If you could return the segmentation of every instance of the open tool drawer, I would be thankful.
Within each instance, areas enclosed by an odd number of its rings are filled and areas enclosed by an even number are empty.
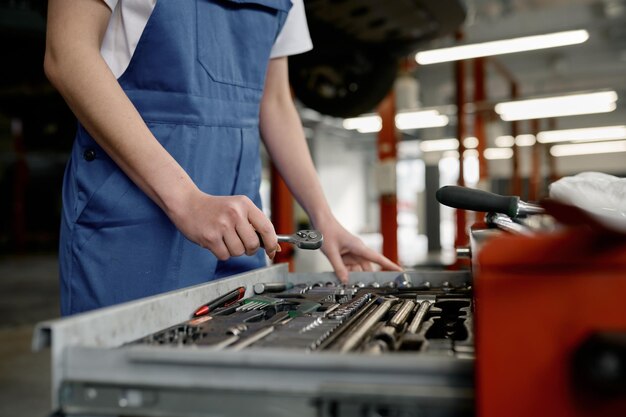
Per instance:
[[[178,338],[189,334],[189,317],[197,307],[218,296],[241,286],[246,288],[244,303],[255,295],[252,287],[259,283],[289,282],[297,287],[319,282],[316,292],[331,291],[335,275],[328,273],[288,273],[284,266],[273,266],[217,281],[38,325],[33,343],[36,350],[51,346],[53,374],[53,409],[65,415],[194,416],[262,416],[366,416],[391,415],[414,416],[474,415],[473,371],[474,365],[471,283],[469,271],[413,271],[404,275],[392,272],[351,273],[351,283],[358,283],[359,287],[345,286],[342,294],[362,294],[368,289],[380,288],[392,302],[387,318],[395,318],[405,306],[405,325],[387,331],[405,332],[418,313],[419,302],[412,306],[405,295],[413,288],[432,303],[419,328],[397,352],[375,347],[379,340],[365,335],[361,338],[362,346],[348,347],[345,342],[374,311],[374,307],[352,322],[356,325],[330,343],[329,338],[341,325],[326,334],[323,342],[306,349],[293,346],[293,340],[301,336],[285,337],[288,324],[307,319],[309,312],[276,324],[276,330],[261,343],[216,349],[215,344],[183,343]],[[358,297],[332,296],[336,317],[340,317],[346,306]],[[312,311],[316,323],[332,320],[326,312]],[[291,346],[281,346],[281,340],[292,340]],[[396,301],[391,293],[404,294]],[[407,287],[396,293],[391,287]],[[386,319],[376,326],[381,332]]]

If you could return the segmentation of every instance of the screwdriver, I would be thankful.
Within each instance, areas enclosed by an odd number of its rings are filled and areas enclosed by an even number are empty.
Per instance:
[[[504,196],[480,190],[457,186],[445,186],[436,191],[436,198],[440,203],[450,207],[481,212],[493,212],[505,214],[511,218],[533,214],[540,214],[544,212],[543,208],[537,205],[521,201],[518,196]]]
[[[246,291],[246,286],[241,286],[207,303],[196,309],[192,316],[192,318],[200,317],[206,315],[216,309],[220,307],[225,307],[230,305],[242,299]]]

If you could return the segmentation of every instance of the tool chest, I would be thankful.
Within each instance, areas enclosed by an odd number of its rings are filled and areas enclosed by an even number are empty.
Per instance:
[[[358,272],[350,275],[350,284],[339,285],[332,273],[289,273],[285,266],[272,266],[221,280],[37,325],[34,348],[51,347],[53,383],[53,408],[62,415],[195,416],[455,416],[474,415],[474,345],[472,283],[469,271]],[[227,303],[198,309],[223,295],[240,291],[242,296]]]
[[[477,414],[486,417],[506,415],[512,417],[532,416],[611,417],[626,416],[626,286],[626,236],[581,226],[535,237],[503,234],[496,239],[486,239],[476,257],[477,266],[474,271],[476,309],[477,389]]]

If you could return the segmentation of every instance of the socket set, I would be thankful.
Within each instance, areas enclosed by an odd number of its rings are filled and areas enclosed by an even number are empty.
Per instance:
[[[372,282],[366,284],[359,282],[349,285],[327,282],[304,283],[276,282],[255,283],[253,296],[243,298],[246,288],[241,287],[206,304],[198,307],[195,314],[188,320],[134,341],[126,345],[149,345],[183,347],[191,346],[213,350],[274,349],[278,348],[307,352],[317,351],[350,352],[375,355],[397,352],[474,358],[472,286],[467,282],[455,285],[445,281],[434,285],[426,280],[413,285],[409,274],[404,274],[384,283]]]
[[[468,271],[417,270],[404,272],[351,272],[349,284],[338,284],[333,273],[289,273],[282,264],[100,310],[38,324],[33,346],[51,348],[52,382],[52,409],[68,416],[101,416],[184,417],[249,415],[279,417],[350,417],[387,415],[474,416],[474,352],[472,276]]]

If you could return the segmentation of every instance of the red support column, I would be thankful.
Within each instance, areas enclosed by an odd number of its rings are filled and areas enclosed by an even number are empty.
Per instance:
[[[277,234],[291,234],[295,232],[293,205],[293,198],[286,184],[273,164],[271,166],[271,206],[272,210],[271,219]],[[281,244],[281,252],[277,253],[274,259],[274,263],[289,263],[289,271],[294,272],[294,250],[292,245],[285,244]]]
[[[382,127],[378,135],[378,139],[377,143],[379,163],[391,163],[395,166],[397,152],[396,148],[397,142],[397,136],[395,124],[395,95],[393,89],[380,104],[378,108],[378,113],[382,120]],[[394,262],[398,263],[397,231],[398,227],[397,218],[397,197],[395,193],[380,196],[380,228],[383,240],[382,253],[388,258]]]

